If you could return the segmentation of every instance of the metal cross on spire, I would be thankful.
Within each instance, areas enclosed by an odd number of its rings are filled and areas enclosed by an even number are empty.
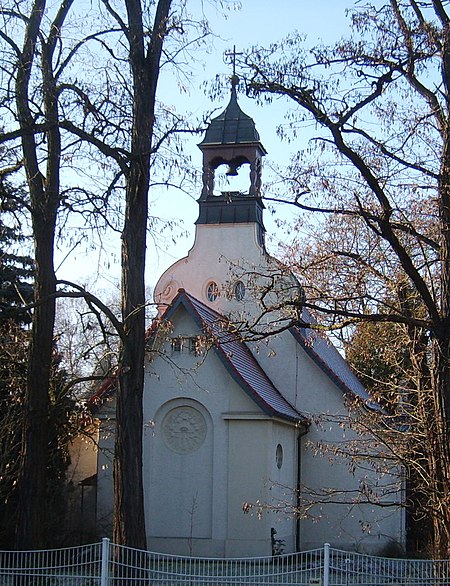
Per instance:
[[[224,53],[224,57],[231,57],[231,63],[233,66],[233,77],[236,77],[236,57],[239,56],[243,55],[245,53],[240,52],[236,52],[236,46],[234,45],[232,51],[229,51]]]

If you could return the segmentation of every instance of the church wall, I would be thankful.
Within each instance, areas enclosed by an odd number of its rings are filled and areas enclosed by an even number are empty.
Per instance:
[[[113,466],[114,444],[115,421],[112,406],[107,405],[102,408],[102,413],[99,436],[99,446],[97,462],[97,533],[102,537],[112,537],[113,521]]]
[[[343,398],[343,393],[313,361],[297,343],[292,335],[287,332],[258,344],[256,357],[274,383],[289,400],[305,415],[312,417],[313,421],[306,436],[302,438],[301,465],[301,484],[319,491],[327,487],[345,492],[352,490],[357,492],[362,481],[384,486],[394,481],[393,477],[362,468],[350,469],[348,461],[332,456],[332,448],[317,450],[318,444],[341,445],[352,440],[361,441],[355,433],[338,423],[339,419],[348,415]],[[377,553],[392,542],[403,544],[404,540],[402,511],[396,506],[385,508],[370,505],[324,504],[322,499],[315,499],[317,504],[307,513],[310,517],[300,521],[300,539],[301,549],[310,549],[322,546],[325,541],[339,547]],[[400,502],[402,495],[400,491],[394,497],[393,504]],[[295,358],[283,360],[283,356]],[[341,496],[347,503],[349,498]],[[322,416],[321,423],[316,416]]]
[[[258,501],[267,502],[268,498],[267,475],[267,465],[265,456],[268,452],[270,440],[270,430],[266,421],[235,420],[229,422],[229,466],[228,489],[228,523],[229,529],[227,542],[226,555],[233,557],[260,555],[270,555],[270,525],[265,515],[261,519],[255,514],[245,514],[243,510],[243,503],[250,501],[254,503]]]
[[[285,487],[292,487],[295,481],[295,428],[272,420],[239,418],[230,421],[229,466],[229,487],[228,524],[230,528],[226,552],[228,556],[239,556],[272,555],[271,530],[276,530],[275,539],[284,541],[283,552],[292,552],[295,548],[295,523],[292,515],[285,514],[287,506],[290,510],[292,506],[292,491]],[[278,445],[283,446],[283,461],[278,469],[276,454]],[[249,513],[244,513],[243,504],[250,504]],[[274,506],[280,510],[268,510],[267,505]]]
[[[214,352],[210,351],[202,366],[193,373],[192,369],[199,360],[187,354],[177,355],[177,364],[191,371],[186,385],[177,369],[173,369],[173,396],[187,395],[200,401],[211,414],[218,436],[214,438],[213,478],[220,474],[216,461],[222,463],[221,482],[213,481],[216,492],[211,495],[213,512],[211,541],[194,543],[198,555],[242,555],[245,546],[248,555],[271,551],[271,543],[266,540],[272,527],[277,531],[276,538],[285,541],[285,551],[293,551],[295,547],[295,520],[289,510],[266,513],[258,520],[254,508],[250,515],[243,515],[242,504],[247,501],[275,505],[277,500],[292,501],[293,495],[281,486],[294,488],[296,484],[296,438],[289,426],[280,425],[277,439],[274,431],[277,427],[270,422],[272,435],[267,436],[267,423],[256,418],[255,404],[229,377]],[[366,506],[328,505],[321,503],[314,506],[300,523],[300,549],[320,548],[324,542],[377,553],[392,540],[402,541],[402,515],[396,510],[375,508]],[[315,364],[296,342],[292,335],[286,332],[267,342],[260,343],[256,357],[274,383],[303,414],[312,415],[326,412],[331,415],[346,413],[342,392]],[[318,490],[328,487],[357,490],[362,475],[358,472],[351,474],[346,462],[336,461],[331,465],[328,453],[321,454],[315,449],[318,442],[340,443],[349,432],[332,423],[322,427],[313,423],[306,437],[302,438],[302,484]],[[176,325],[173,335],[192,335],[196,332],[190,319],[184,311],[175,317]],[[285,465],[278,471],[273,455],[279,442],[283,448]],[[260,454],[259,459],[251,455],[244,446],[252,446],[254,441]],[[226,413],[227,431],[222,430],[220,420]],[[228,440],[231,444],[228,455],[223,454],[223,447]],[[228,497],[219,486],[228,486]],[[233,535],[225,530],[224,525],[233,528]],[[217,373],[225,373],[225,384]],[[171,542],[168,551],[174,551],[175,544]],[[231,453],[236,460],[235,464],[230,463]],[[250,440],[244,439],[252,428]],[[162,369],[155,364],[159,377]],[[239,412],[241,419],[234,417]]]
[[[147,505],[149,530],[152,535],[157,535],[162,538],[174,538],[187,540],[187,546],[192,549],[192,539],[212,539],[212,508],[213,494],[211,482],[214,473],[213,464],[214,430],[209,412],[197,401],[184,398],[170,400],[162,405],[155,415],[154,437],[149,441],[153,444],[149,457],[149,472],[145,482],[150,494]],[[179,429],[185,425],[191,426],[192,435],[187,442],[180,438]]]
[[[257,532],[253,526],[257,520],[242,513],[242,498],[255,501],[260,496],[261,488],[268,476],[267,457],[267,428],[272,425],[271,420],[266,421],[261,411],[230,376],[212,349],[204,356],[197,357],[188,351],[175,352],[167,341],[164,354],[154,357],[147,369],[144,399],[144,418],[146,425],[144,436],[144,481],[146,488],[146,512],[148,529],[148,545],[152,549],[174,553],[200,555],[229,555],[230,531],[236,537],[235,518],[239,518],[238,533],[251,534],[261,554],[260,542],[265,540],[265,549],[270,553],[270,527],[266,521],[256,523]],[[170,335],[188,337],[199,334],[197,327],[185,311],[180,307],[173,318],[174,328]],[[185,424],[194,428],[192,445],[177,445],[177,425]],[[236,555],[250,555],[250,548],[243,551],[244,545],[241,538],[237,538]],[[244,453],[247,443],[252,446],[251,457],[246,463],[237,456]],[[251,422],[243,425],[233,422],[236,414]],[[193,408],[200,416],[186,408]],[[246,480],[253,475],[252,483]],[[227,511],[231,505],[233,512]]]
[[[298,428],[274,422],[272,440],[268,455],[270,475],[269,480],[269,487],[270,501],[275,508],[270,515],[271,528],[276,530],[275,539],[284,541],[283,549],[285,553],[296,551],[296,519],[292,510],[296,503],[296,495],[295,490],[298,480],[297,474],[298,466],[297,448]]]
[[[331,505],[326,503],[326,499],[312,498],[304,491],[303,498],[317,503],[309,510],[309,517],[301,521],[300,539],[301,549],[309,549],[320,547],[325,541],[336,547],[368,553],[379,554],[392,543],[403,544],[403,515],[400,509],[395,506],[391,508],[378,507],[370,504],[352,504],[352,498],[357,497],[360,480],[371,482],[377,476],[369,471],[365,474],[360,470],[351,471],[346,462],[332,457],[326,454],[318,455],[314,454],[315,442],[328,439],[316,430],[311,430],[310,436],[303,438],[305,443],[302,452],[302,485],[318,490],[330,488],[334,494]],[[338,504],[341,499],[343,504]]]

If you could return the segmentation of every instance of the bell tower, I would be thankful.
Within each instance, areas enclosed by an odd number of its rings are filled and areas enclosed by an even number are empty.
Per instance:
[[[231,95],[228,105],[222,113],[210,121],[199,147],[203,155],[203,182],[201,194],[198,200],[199,214],[196,221],[195,241],[187,256],[177,261],[163,273],[155,287],[154,298],[161,315],[181,288],[216,311],[228,314],[233,311],[248,312],[254,306],[259,313],[260,309],[252,299],[251,291],[254,284],[249,282],[248,267],[260,267],[263,272],[270,261],[264,243],[263,204],[261,190],[262,159],[266,152],[262,144],[253,119],[242,111],[237,100],[238,77],[234,74],[231,78]]]
[[[228,105],[222,113],[211,121],[206,131],[203,141],[198,145],[203,154],[203,184],[201,196],[199,200],[199,216],[195,224],[223,224],[256,223],[258,227],[258,238],[260,245],[264,245],[263,205],[261,195],[262,158],[266,153],[252,118],[242,111],[237,100],[237,86],[240,79],[234,74],[231,79],[231,97]],[[215,186],[216,172],[221,165],[228,165],[226,175],[230,177],[238,176],[240,168],[249,167],[249,183],[247,191],[218,191]]]

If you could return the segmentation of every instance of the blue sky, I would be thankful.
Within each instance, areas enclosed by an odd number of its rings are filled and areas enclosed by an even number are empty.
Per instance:
[[[231,67],[224,62],[223,54],[235,45],[238,51],[255,44],[267,45],[295,31],[307,35],[307,44],[314,45],[321,41],[330,43],[347,33],[349,21],[344,11],[355,3],[351,0],[243,0],[239,3],[232,0],[223,0],[226,10],[222,11],[217,9],[214,2],[207,0],[192,0],[193,6],[203,10],[215,35],[212,48],[208,53],[200,54],[191,74],[188,95],[175,92],[173,80],[169,75],[161,77],[158,96],[161,101],[174,107],[179,111],[188,110],[199,116],[215,107],[220,111],[227,105],[228,95],[213,104],[203,90],[203,83],[214,79],[216,74],[225,75],[231,72]],[[147,283],[151,287],[162,272],[176,260],[186,255],[193,243],[194,225],[198,210],[196,202],[200,192],[188,195],[164,190],[152,190],[150,194],[151,213],[156,216],[181,222],[187,237],[178,236],[175,245],[170,237],[155,247],[150,238],[147,257]],[[81,280],[115,284],[118,280],[120,273],[119,239],[117,234],[113,240],[104,242],[105,250],[100,260],[94,258],[94,253],[78,249],[62,264],[59,277],[73,279],[75,272]],[[241,94],[239,101],[242,109],[254,119],[262,141],[268,152],[266,166],[272,161],[282,163],[300,144],[285,144],[276,136],[276,128],[282,121],[288,105],[281,101],[269,107],[263,107]],[[187,139],[187,147],[196,166],[201,167],[201,154],[196,145],[201,140],[197,135]],[[269,233],[275,232],[275,226],[266,213],[266,226]],[[240,9],[233,8],[240,4]]]

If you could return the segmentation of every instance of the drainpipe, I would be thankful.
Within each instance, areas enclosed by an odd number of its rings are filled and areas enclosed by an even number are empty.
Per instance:
[[[296,505],[298,511],[300,509],[301,501],[301,439],[307,432],[309,428],[305,427],[300,429],[297,439],[297,468],[296,491]],[[296,517],[295,546],[296,546],[296,552],[300,551],[301,524],[301,520],[299,514]]]

